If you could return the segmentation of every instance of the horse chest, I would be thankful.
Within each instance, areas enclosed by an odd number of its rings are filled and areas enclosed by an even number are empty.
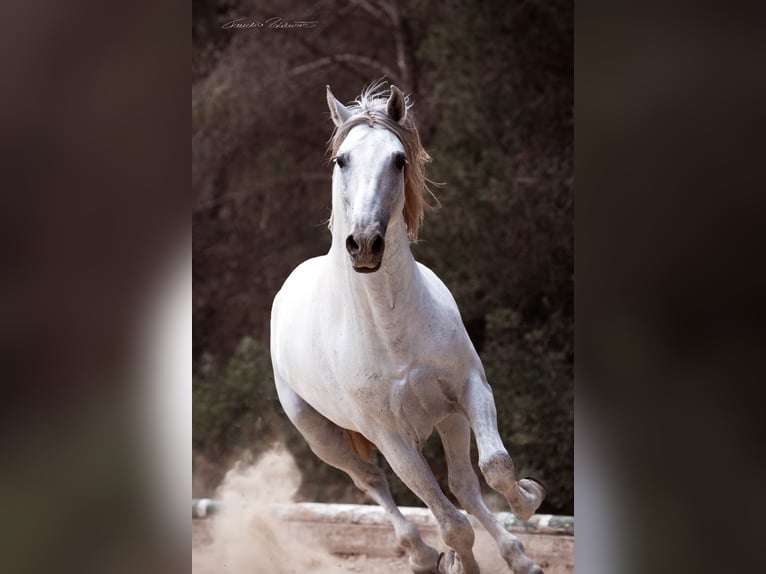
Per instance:
[[[430,434],[433,417],[449,413],[454,405],[454,393],[444,391],[443,381],[458,382],[461,375],[456,355],[447,348],[439,348],[437,336],[428,337],[422,332],[405,330],[385,337],[378,332],[344,334],[343,329],[338,329],[336,341],[329,343],[327,353],[330,357],[327,386],[334,389],[334,393],[354,414],[359,426],[369,421],[388,424],[392,421],[408,428],[418,428],[421,421],[428,421],[421,429],[413,431],[415,435]]]
[[[386,428],[407,436],[415,443],[423,443],[432,432],[434,417],[439,418],[452,410],[450,402],[439,390],[438,383],[427,367],[415,367],[402,372],[385,373],[381,371],[362,373],[358,376],[349,378],[342,388],[341,393],[356,428],[372,436],[381,429]]]
[[[424,287],[418,289],[395,305],[382,304],[373,297],[348,297],[340,287],[330,289],[320,274],[305,273],[312,268],[304,265],[281,301],[279,317],[274,333],[277,352],[273,359],[283,381],[323,415],[342,427],[355,430],[390,428],[419,442],[430,435],[434,422],[453,412],[469,370],[475,368],[472,350],[458,313]]]

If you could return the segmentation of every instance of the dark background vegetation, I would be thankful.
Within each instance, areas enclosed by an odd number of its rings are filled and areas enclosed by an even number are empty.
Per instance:
[[[213,0],[193,2],[192,149],[194,284],[194,414],[195,495],[208,495],[232,461],[246,449],[256,454],[281,439],[296,456],[306,478],[300,495],[312,500],[365,501],[347,477],[316,459],[282,413],[274,390],[268,351],[268,324],[271,301],[290,271],[306,258],[325,253],[329,247],[330,171],[324,149],[332,129],[323,88],[328,83],[341,101],[351,101],[369,82],[384,77],[411,95],[423,143],[434,158],[428,177],[446,184],[436,191],[442,207],[428,212],[414,256],[437,272],[454,294],[494,390],[501,434],[521,474],[542,479],[550,492],[541,512],[573,513],[573,13],[570,1],[515,2],[328,0],[308,6],[295,1],[257,2]],[[263,22],[276,15],[285,21],[308,20],[319,22],[314,29],[221,29],[223,24],[236,18]],[[424,452],[446,490],[446,464],[438,441],[431,440]],[[400,504],[420,504],[391,474],[393,495]]]

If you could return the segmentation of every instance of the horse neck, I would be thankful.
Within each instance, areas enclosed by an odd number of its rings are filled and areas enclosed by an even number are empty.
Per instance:
[[[416,262],[410,248],[405,225],[401,218],[390,224],[386,236],[386,245],[380,269],[376,272],[368,274],[358,273],[352,269],[345,246],[344,239],[347,235],[341,222],[336,220],[333,231],[333,239],[330,253],[336,285],[343,297],[348,297],[359,311],[369,310],[379,320],[408,312],[409,308],[416,300],[420,285]]]

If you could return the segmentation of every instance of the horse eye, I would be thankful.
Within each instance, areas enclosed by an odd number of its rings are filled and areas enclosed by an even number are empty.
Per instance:
[[[338,167],[342,169],[346,165],[346,161],[344,157],[339,155],[340,156],[335,156],[333,159],[335,163]]]
[[[397,154],[395,157],[395,165],[396,169],[400,171],[403,169],[407,162],[406,158],[404,154]]]

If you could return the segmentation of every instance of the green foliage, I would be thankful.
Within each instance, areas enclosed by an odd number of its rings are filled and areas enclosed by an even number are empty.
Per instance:
[[[421,59],[428,61],[429,102],[439,110],[440,117],[429,148],[434,160],[432,177],[447,184],[438,193],[444,209],[434,210],[423,225],[423,243],[415,248],[419,257],[438,272],[455,296],[466,320],[482,319],[495,308],[514,307],[526,317],[560,316],[571,322],[573,285],[572,116],[573,92],[566,49],[571,47],[571,31],[567,29],[566,2],[550,3],[545,10],[529,3],[488,2],[478,5],[464,1],[433,3],[441,18],[432,25],[419,50]],[[470,12],[471,27],[453,25]]]
[[[240,343],[231,357],[224,362],[207,353],[203,354],[195,368],[193,382],[193,447],[195,451],[212,460],[224,458],[230,451],[244,448],[259,452],[274,440],[274,432],[280,424],[282,412],[275,392],[270,356],[267,348],[254,339],[246,337]]]

